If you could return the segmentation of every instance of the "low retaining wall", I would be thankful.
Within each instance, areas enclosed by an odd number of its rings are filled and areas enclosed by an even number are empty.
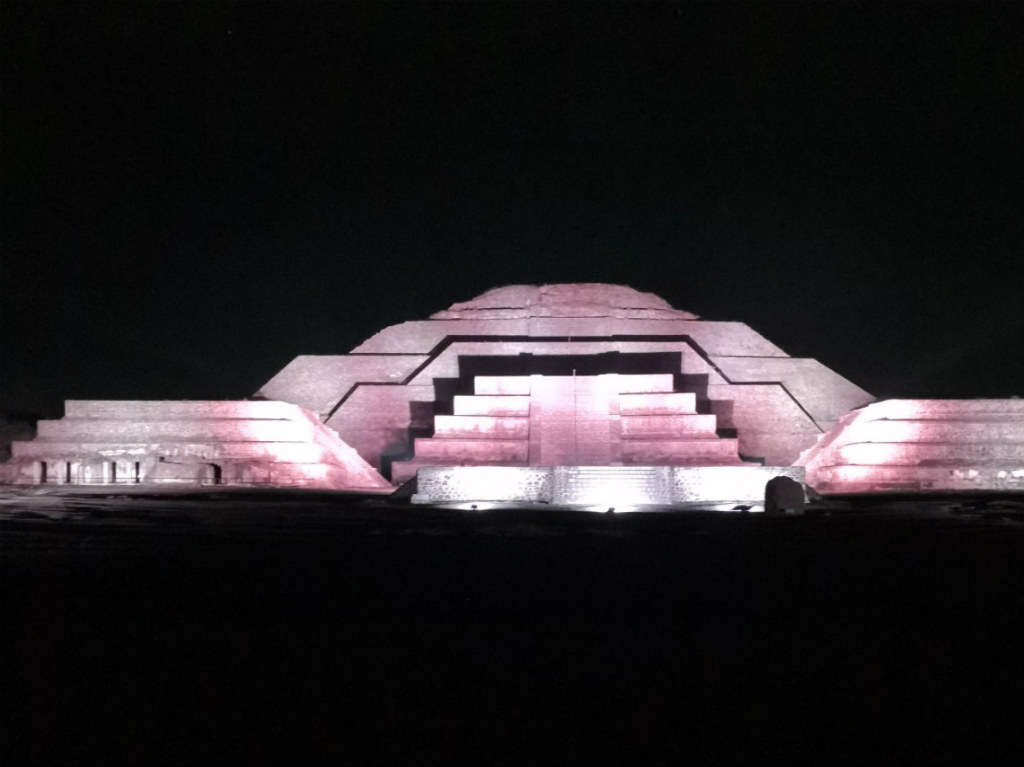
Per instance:
[[[67,401],[64,419],[41,421],[34,440],[12,442],[12,460],[0,466],[0,483],[62,485],[288,487],[390,493],[394,488],[315,415],[290,403],[270,401]]]
[[[459,467],[420,467],[417,472],[417,491],[412,500],[421,504],[470,503],[537,503],[567,506],[625,509],[640,506],[667,506],[692,504],[731,505],[755,505],[764,503],[766,483],[775,476],[786,476],[803,485],[804,471],[799,467],[730,466],[715,467],[623,466],[599,467]]]
[[[808,483],[823,495],[994,493],[1024,493],[1024,399],[991,399],[987,400],[888,400],[868,405],[845,416],[815,446],[804,453],[798,462],[806,468]]]

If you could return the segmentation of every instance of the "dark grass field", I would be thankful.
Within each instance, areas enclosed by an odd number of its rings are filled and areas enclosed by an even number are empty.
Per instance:
[[[771,518],[755,514],[602,514],[534,511],[466,512],[404,508],[373,500],[251,495],[236,498],[5,498],[0,515],[2,764],[542,764],[615,763],[1020,764],[1024,758],[1024,519],[1019,505],[998,503],[972,509],[902,504],[851,507],[799,517]]]

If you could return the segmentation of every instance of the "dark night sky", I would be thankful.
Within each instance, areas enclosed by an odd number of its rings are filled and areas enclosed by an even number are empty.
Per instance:
[[[572,5],[25,3],[0,4],[2,100],[2,300],[0,409],[58,413],[64,398],[238,398],[250,395],[295,355],[344,353],[384,325],[421,317],[503,284],[594,281],[630,284],[708,318],[743,320],[791,354],[816,357],[878,396],[1024,396],[1024,156],[1023,4]]]

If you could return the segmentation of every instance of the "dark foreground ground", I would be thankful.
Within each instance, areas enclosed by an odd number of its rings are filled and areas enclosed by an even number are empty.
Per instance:
[[[733,514],[576,514],[552,512],[458,512],[390,507],[384,503],[323,497],[301,501],[283,495],[216,498],[0,498],[2,763],[151,764],[429,764],[726,763],[1020,764],[1024,758],[1024,508],[1010,503],[951,511],[949,505],[862,507],[799,518]]]

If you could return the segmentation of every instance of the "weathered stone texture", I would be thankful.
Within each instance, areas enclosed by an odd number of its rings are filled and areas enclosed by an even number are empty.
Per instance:
[[[688,342],[669,339],[664,341],[626,341],[609,338],[588,338],[570,341],[514,340],[506,338],[488,341],[454,341],[448,344],[413,376],[409,383],[428,384],[437,378],[455,378],[462,374],[462,359],[475,357],[556,356],[600,355],[618,352],[624,354],[643,354],[662,353],[679,354],[681,359],[677,372],[691,376],[706,376],[710,384],[724,384],[727,380],[695,350]]]
[[[846,415],[817,444],[802,455],[799,462],[806,467],[809,484],[823,494],[1024,492],[1024,400],[890,400],[872,404]]]
[[[798,484],[803,482],[803,469],[796,467],[729,466],[689,467],[646,466],[626,467],[561,466],[557,467],[467,467],[422,467],[417,478],[417,493],[412,500],[419,503],[462,503],[485,507],[489,503],[524,501],[604,510],[627,511],[639,507],[690,504],[715,504],[730,508],[737,504],[747,508],[763,507],[767,482],[783,476]]]
[[[467,466],[463,467],[424,467],[417,476],[417,494],[412,501],[427,503],[469,501],[488,499],[499,499],[504,502],[549,502],[553,494],[553,475],[549,468],[516,467],[509,471],[509,467]]]
[[[410,427],[429,431],[433,426],[435,391],[433,386],[359,385],[354,389],[343,407],[326,421],[326,425],[336,431],[344,442],[354,448],[365,461],[379,470],[382,458],[411,453]]]
[[[640,292],[626,286],[590,283],[539,286],[521,285],[493,289],[470,301],[456,304],[447,310],[433,314],[431,319],[465,319],[482,318],[515,319],[525,317],[599,317],[694,319],[696,315],[674,309],[663,299],[653,294]]]
[[[505,395],[479,395],[456,395],[453,400],[454,415],[482,415],[505,416],[529,416],[530,404],[530,398],[527,394],[523,396]]]
[[[712,385],[707,387],[708,406],[718,419],[718,428],[735,430],[739,441],[739,453],[744,456],[763,459],[766,464],[780,466],[793,464],[802,451],[814,445],[822,433],[820,427],[780,383],[764,384],[742,384]]]
[[[864,390],[812,359],[802,359],[771,357],[752,357],[734,358],[713,356],[712,360],[731,382],[779,382],[810,415],[822,429],[830,428],[838,418],[851,410],[872,402],[874,398]]]
[[[433,438],[416,438],[413,458],[393,464],[392,479],[410,477],[415,469],[426,465],[471,464],[503,465],[528,463],[532,466],[649,464],[654,465],[734,465],[742,463],[736,439],[718,437],[715,414],[696,414],[696,394],[673,391],[674,375],[657,373],[645,375],[611,374],[592,376],[478,376],[473,379],[474,395],[457,395],[458,408],[475,415],[436,415]],[[504,415],[511,410],[519,415]]]
[[[450,335],[469,336],[529,336],[529,320],[441,320],[409,321],[385,328],[353,349],[351,354],[422,354],[431,352]]]
[[[434,429],[432,408],[439,415],[502,415],[467,397],[463,383],[476,376],[476,395],[526,396],[529,374],[539,368],[551,375],[549,360],[564,359],[566,368],[555,375],[571,375],[572,359],[590,359],[588,373],[647,373],[630,377],[656,394],[693,396],[698,414],[715,416],[717,429],[733,431],[743,457],[776,465],[788,465],[842,414],[871,400],[870,395],[815,361],[792,358],[743,323],[704,320],[668,305],[663,299],[622,286],[583,284],[543,286],[520,285],[497,289],[433,315],[430,320],[405,322],[382,330],[345,357],[299,358],[262,389],[260,393],[298,402],[323,414],[329,412],[328,423],[374,467],[404,457],[413,462],[413,437]],[[466,372],[484,358],[497,358],[511,374],[489,376]],[[637,365],[663,364],[677,354],[674,370],[634,369]],[[633,434],[636,424],[613,427],[614,434]],[[627,401],[621,418],[638,415]],[[411,385],[418,388],[415,397],[401,390]],[[649,375],[664,376],[655,385]]]
[[[325,419],[357,383],[404,383],[420,365],[427,360],[427,356],[418,354],[356,355],[340,356],[317,356],[305,355],[297,357],[257,392],[257,396],[290,402],[318,414]]]
[[[696,413],[696,401],[695,394],[691,392],[663,392],[649,393],[622,393],[619,398],[620,415],[625,416],[638,416],[684,414],[691,414]]]
[[[673,439],[649,439],[634,438],[622,440],[622,459],[625,464],[666,466],[736,465],[742,463],[739,457],[737,440],[726,438],[696,439],[677,440]]]
[[[37,443],[20,444],[21,462],[64,462],[63,474],[94,482],[136,473],[135,458],[162,481],[297,481],[306,465],[309,481],[334,486],[381,486],[380,470],[397,484],[421,466],[446,462],[464,464],[735,465],[745,462],[789,465],[844,413],[871,400],[870,395],[814,360],[794,359],[743,323],[703,320],[654,296],[621,285],[581,284],[501,287],[423,319],[387,327],[345,355],[298,356],[259,390],[256,402],[70,402],[65,420],[42,423]],[[151,456],[163,457],[163,467],[144,464]],[[38,469],[18,470],[19,482]]]
[[[14,443],[13,481],[19,484],[204,485],[243,486],[265,485],[390,492],[392,486],[311,413],[290,403],[267,401],[164,401],[134,402],[68,401],[64,419],[40,422],[36,440]]]

